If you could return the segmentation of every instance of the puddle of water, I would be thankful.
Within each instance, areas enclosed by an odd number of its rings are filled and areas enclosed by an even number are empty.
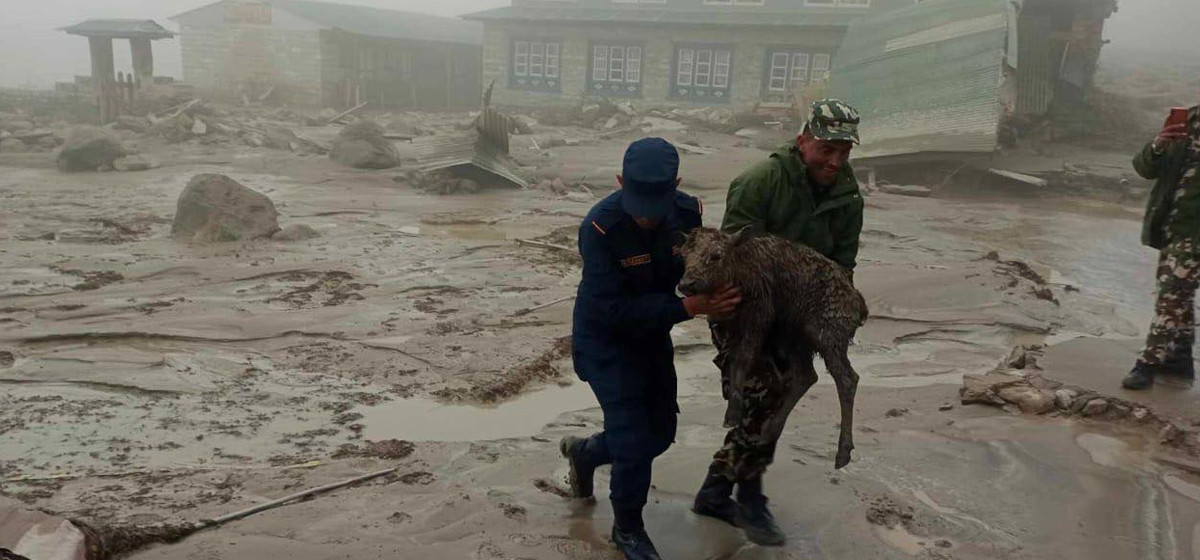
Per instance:
[[[1136,455],[1129,444],[1119,439],[1104,435],[1092,433],[1084,433],[1076,437],[1076,443],[1089,454],[1092,461],[1099,465],[1112,468],[1135,467],[1142,462]]]
[[[470,405],[449,405],[426,399],[403,399],[361,408],[356,411],[363,414],[364,436],[367,440],[399,439],[411,441],[478,441],[525,437],[538,433],[547,424],[564,412],[587,409],[597,406],[595,398],[586,383],[577,382],[567,387],[547,387],[514,400],[490,407]]]

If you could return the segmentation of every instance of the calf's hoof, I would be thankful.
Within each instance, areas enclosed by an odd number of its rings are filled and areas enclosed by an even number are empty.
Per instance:
[[[841,469],[851,462],[851,453],[854,448],[853,444],[846,444],[844,445],[840,445],[835,460],[835,469]]]

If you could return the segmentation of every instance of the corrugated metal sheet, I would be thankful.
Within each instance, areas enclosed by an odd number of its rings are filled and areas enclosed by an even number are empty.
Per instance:
[[[654,25],[730,25],[810,27],[839,27],[848,25],[863,14],[854,10],[817,8],[800,8],[785,12],[774,12],[760,10],[724,10],[717,6],[706,6],[704,10],[659,9],[642,6],[615,6],[608,8],[585,7],[568,3],[562,6],[507,6],[463,15],[465,19],[504,21],[605,22]]]
[[[831,93],[855,106],[863,116],[859,131],[864,144],[855,152],[858,159],[932,152],[993,152],[998,146],[997,134],[1002,110],[999,98],[1010,25],[1015,25],[1006,0],[931,0],[884,15],[862,19],[852,24],[836,58],[838,62],[831,83]]]
[[[272,5],[310,21],[354,34],[373,37],[482,45],[482,26],[478,23],[455,18],[353,5],[307,0],[270,0]]]
[[[1018,114],[1043,114],[1048,110],[1054,94],[1053,77],[1056,73],[1052,67],[1054,63],[1053,49],[1051,43],[1051,22],[1049,14],[1037,16],[1021,16],[1018,33],[1019,43],[1018,47],[1020,66],[1017,75],[1017,95],[1016,110]]]
[[[512,169],[516,166],[508,156],[510,118],[486,106],[471,130],[461,133],[417,138],[403,148],[403,156],[412,161],[411,168],[421,173],[464,166],[473,166],[495,175],[523,188],[528,188],[528,183]]]

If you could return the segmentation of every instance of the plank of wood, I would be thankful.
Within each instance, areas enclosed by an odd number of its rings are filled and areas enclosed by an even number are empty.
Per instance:
[[[332,118],[327,121],[327,123],[331,124],[341,120],[345,117],[350,115],[366,106],[369,103],[365,101],[358,105],[339,114]]]
[[[1009,171],[992,168],[988,168],[988,172],[996,175],[1032,185],[1042,187],[1048,186],[1048,181],[1040,178],[1025,174]]]
[[[521,239],[516,239],[516,244],[535,247],[569,252],[574,253],[576,250],[567,247],[543,242]]]

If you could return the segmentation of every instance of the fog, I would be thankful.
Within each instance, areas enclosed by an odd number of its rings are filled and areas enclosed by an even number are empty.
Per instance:
[[[150,18],[169,28],[175,28],[169,17],[209,3],[205,0],[0,0],[0,78],[0,87],[49,88],[57,81],[70,81],[73,76],[89,74],[86,40],[56,30],[89,18]],[[1107,32],[1111,50],[1126,53],[1174,52],[1200,55],[1200,34],[1195,31],[1200,24],[1200,3],[1196,0],[1122,0],[1120,10],[1108,23]],[[450,16],[508,4],[507,0],[345,0],[352,3]],[[180,77],[178,40],[156,41],[156,74]],[[122,41],[116,45],[118,70],[129,70],[129,53]]]

